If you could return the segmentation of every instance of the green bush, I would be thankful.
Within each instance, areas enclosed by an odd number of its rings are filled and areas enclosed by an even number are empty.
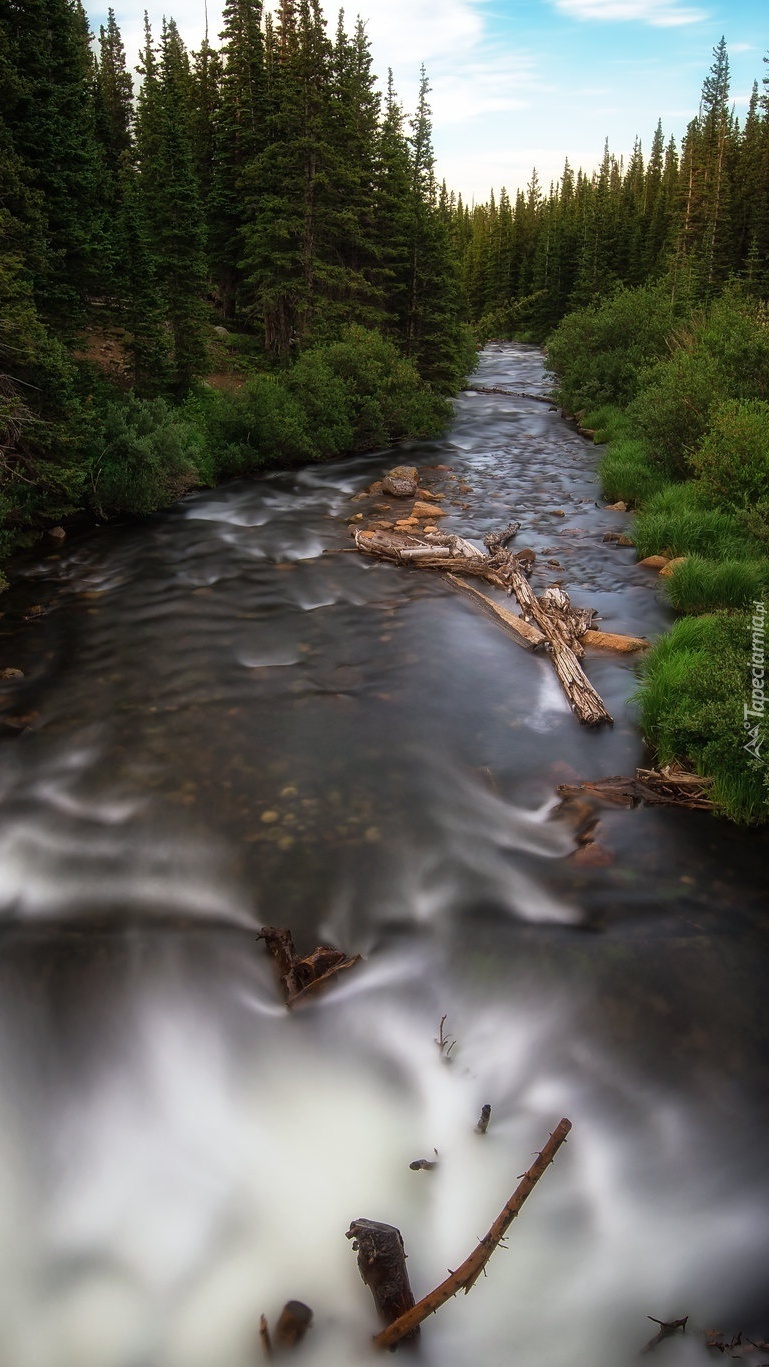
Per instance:
[[[650,369],[640,392],[630,406],[629,414],[641,438],[647,442],[651,457],[673,476],[691,474],[693,459],[707,435],[715,410],[730,399],[769,399],[769,329],[765,308],[731,293],[716,301],[709,311],[696,314],[671,337],[671,355]]]
[[[199,481],[195,456],[204,447],[200,432],[162,398],[143,400],[129,394],[120,404],[111,404],[103,411],[98,441],[100,449],[93,460],[91,501],[98,513],[119,513],[146,514],[173,501]]]
[[[604,494],[610,502],[623,500],[636,506],[643,504],[665,485],[665,477],[658,467],[649,461],[644,443],[635,439],[625,437],[612,441],[599,466],[599,473]]]
[[[609,300],[568,314],[547,342],[548,365],[558,374],[560,400],[569,411],[593,410],[607,403],[625,405],[638,393],[642,377],[651,362],[663,354],[667,338],[673,327],[675,315],[669,289],[662,285],[647,285],[634,289],[621,289]]]
[[[649,653],[644,665],[641,685],[637,694],[642,726],[662,765],[687,757],[701,775],[714,779],[713,797],[733,820],[744,822],[764,820],[769,816],[769,793],[766,764],[745,749],[747,734],[743,708],[750,698],[751,631],[749,611],[680,619]],[[764,754],[769,752],[769,717],[763,723]]]
[[[315,457],[327,458],[352,451],[355,440],[352,418],[352,396],[349,387],[335,370],[328,354],[328,349],[319,347],[304,354],[286,374],[283,381],[289,393],[303,412],[305,429],[311,434]]]
[[[717,561],[692,554],[675,568],[667,583],[670,600],[677,611],[688,613],[704,613],[723,608],[747,608],[759,599],[769,583],[769,563],[762,561],[726,559]]]
[[[353,325],[346,329],[340,341],[323,348],[321,353],[325,363],[344,384],[347,394],[347,413],[353,432],[353,450],[369,450],[407,437],[418,439],[434,437],[444,431],[451,417],[451,405],[421,378],[414,364],[402,356],[393,342],[376,332]],[[301,375],[301,366],[315,354],[311,350],[297,364],[292,373]]]
[[[758,502],[769,498],[769,403],[763,400],[733,400],[720,405],[713,414],[708,432],[690,461],[706,496],[719,507],[747,511]]]

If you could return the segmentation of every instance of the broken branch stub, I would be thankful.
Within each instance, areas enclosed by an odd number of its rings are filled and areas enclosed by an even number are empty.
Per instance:
[[[313,1317],[313,1310],[304,1303],[298,1300],[291,1300],[285,1304],[275,1327],[273,1338],[274,1347],[278,1349],[290,1349],[298,1345],[305,1336],[311,1324]]]
[[[475,1129],[478,1134],[486,1134],[490,1120],[492,1108],[490,1104],[484,1104],[481,1110],[479,1119]]]
[[[289,928],[262,926],[259,937],[263,939],[275,962],[280,982],[285,994],[286,1004],[289,1008],[314,993],[338,973],[355,965],[360,959],[361,955],[347,956],[343,951],[327,946],[317,946],[308,956],[300,956],[295,949]]]
[[[554,1131],[489,1230],[465,1261],[430,1293],[400,1315],[374,1337],[377,1347],[391,1348],[404,1339],[411,1336],[423,1320],[461,1290],[468,1292],[478,1279],[523,1204],[546,1169],[553,1161],[556,1153],[566,1139],[571,1128],[571,1122],[564,1117]],[[357,1225],[372,1225],[367,1221],[357,1221],[347,1236],[352,1237]],[[399,1231],[394,1231],[403,1247]],[[394,1227],[383,1226],[390,1231]]]
[[[386,1326],[398,1322],[414,1307],[414,1298],[407,1271],[405,1247],[399,1230],[394,1226],[362,1218],[352,1222],[345,1236],[353,1241],[352,1247],[357,1253],[357,1263],[362,1280],[371,1292],[380,1318]],[[420,1333],[417,1321],[402,1334],[397,1335],[397,1340],[414,1341]]]

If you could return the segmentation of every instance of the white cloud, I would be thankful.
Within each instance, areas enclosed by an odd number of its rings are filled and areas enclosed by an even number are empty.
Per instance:
[[[678,0],[553,0],[556,8],[566,16],[580,20],[598,20],[614,22],[632,21],[645,23],[655,27],[676,27],[699,22],[707,17],[706,11],[681,4]]]

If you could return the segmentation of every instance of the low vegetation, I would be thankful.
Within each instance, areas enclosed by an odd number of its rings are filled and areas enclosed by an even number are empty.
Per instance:
[[[769,715],[758,708],[756,717],[746,718],[752,695],[754,618],[760,622],[769,593],[769,322],[764,306],[733,288],[710,304],[670,318],[670,334],[660,340],[655,330],[664,283],[655,290],[624,290],[618,297],[565,320],[548,346],[549,361],[558,373],[561,400],[582,411],[581,421],[609,439],[599,472],[607,499],[623,499],[637,512],[632,535],[639,559],[658,554],[681,560],[664,582],[671,604],[682,616],[651,651],[643,668],[637,699],[644,733],[660,762],[689,761],[701,775],[713,778],[715,799],[734,821],[755,822],[769,819]],[[627,344],[613,320],[630,317],[638,310],[638,332]],[[645,364],[639,357],[638,337],[650,338]],[[588,361],[579,354],[581,344],[591,348]],[[616,408],[605,408],[612,395]],[[590,409],[595,398],[603,408]]]

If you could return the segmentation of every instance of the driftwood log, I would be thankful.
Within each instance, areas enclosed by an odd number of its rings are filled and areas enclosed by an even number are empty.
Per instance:
[[[650,805],[672,805],[692,809],[713,811],[715,804],[711,796],[712,780],[690,772],[676,765],[669,765],[659,769],[637,769],[635,777],[614,776],[592,781],[585,781],[576,785],[562,784],[557,787],[558,794],[565,798],[583,794],[594,795],[613,805],[632,808],[642,801]]]
[[[611,722],[612,718],[597,692],[590,683],[580,663],[584,651],[578,639],[590,625],[594,613],[590,610],[574,610],[565,591],[553,586],[537,599],[515,557],[503,544],[516,531],[512,525],[499,538],[492,539],[493,549],[486,555],[463,538],[439,532],[414,534],[373,529],[358,529],[354,532],[355,544],[362,553],[399,564],[440,570],[453,576],[447,581],[456,588],[453,577],[457,575],[479,577],[515,596],[522,610],[522,622],[540,631],[570,706],[582,723],[593,726]],[[515,625],[519,619],[488,606],[490,600],[485,600],[484,608],[504,624],[509,632],[527,640],[530,647],[541,642]]]
[[[432,1291],[418,1302],[403,1311],[375,1336],[374,1343],[380,1348],[392,1348],[400,1342],[412,1338],[421,1322],[460,1291],[469,1292],[484,1270],[495,1249],[499,1246],[509,1227],[536,1184],[553,1160],[558,1150],[565,1141],[571,1128],[571,1122],[563,1117],[489,1230],[462,1264]],[[362,1220],[354,1222],[347,1236],[360,1240],[359,1229],[363,1228],[364,1236],[370,1228],[390,1230],[399,1237],[393,1244],[396,1253],[398,1242],[403,1249],[403,1242],[399,1232],[391,1226],[378,1226],[369,1221]],[[369,1283],[362,1267],[363,1280]]]
[[[505,388],[493,386],[469,386],[465,392],[500,395],[525,399],[546,404],[552,408],[558,407],[553,396],[544,395],[523,391],[517,391]]]
[[[318,946],[307,956],[301,957],[295,949],[290,931],[286,928],[263,926],[258,937],[262,939],[275,962],[280,983],[285,993],[286,1005],[290,1007],[314,993],[338,973],[351,967],[360,960],[361,955],[347,956],[343,951],[327,946]]]
[[[357,1253],[357,1262],[362,1280],[371,1292],[380,1319],[387,1326],[397,1323],[414,1308],[414,1298],[409,1281],[404,1243],[399,1230],[394,1226],[362,1218],[352,1222],[346,1236],[353,1241],[352,1247]],[[420,1334],[417,1320],[399,1339],[413,1342]]]

